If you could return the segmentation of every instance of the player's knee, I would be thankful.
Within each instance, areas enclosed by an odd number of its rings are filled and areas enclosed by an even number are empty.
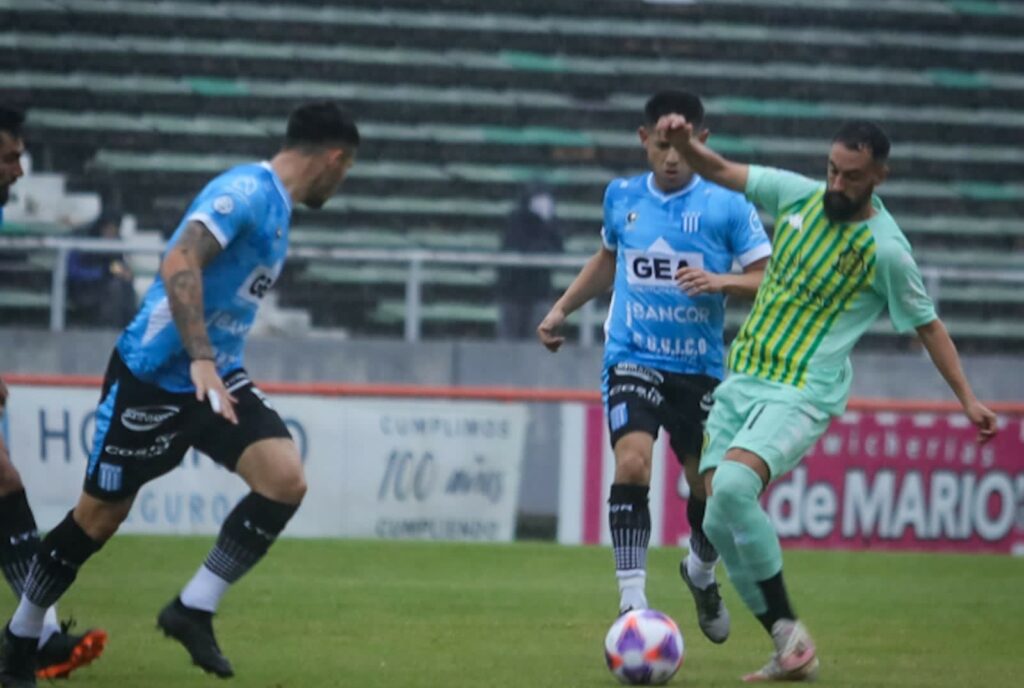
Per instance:
[[[709,510],[714,502],[716,511],[720,510],[725,514],[733,513],[756,503],[761,489],[761,480],[753,470],[742,464],[731,461],[725,461],[716,470],[712,482],[712,497],[708,500]]]
[[[272,479],[264,481],[262,485],[256,490],[266,497],[275,501],[296,506],[301,503],[307,491],[307,483],[301,465],[287,466],[276,472]]]
[[[616,462],[616,483],[645,485],[650,483],[650,463],[641,451],[625,451],[618,456]]]
[[[301,469],[296,472],[287,476],[281,485],[281,489],[280,496],[278,500],[288,504],[297,505],[301,503],[307,491],[308,486],[304,475]]]

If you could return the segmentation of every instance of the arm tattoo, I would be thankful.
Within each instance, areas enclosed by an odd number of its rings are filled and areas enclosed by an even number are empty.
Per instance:
[[[173,249],[181,254],[189,265],[168,277],[166,288],[169,306],[182,343],[192,359],[214,359],[214,352],[205,326],[201,269],[209,264],[222,248],[211,233],[201,223],[191,222]]]
[[[187,226],[185,231],[175,246],[185,257],[190,259],[194,258],[200,269],[205,268],[222,250],[220,244],[211,232],[201,223],[192,220]]]

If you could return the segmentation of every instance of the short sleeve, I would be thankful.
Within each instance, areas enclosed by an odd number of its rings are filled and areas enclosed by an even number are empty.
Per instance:
[[[801,200],[808,198],[821,188],[824,184],[792,172],[773,168],[751,165],[748,169],[748,178],[745,194],[748,199],[765,210],[773,216],[777,216],[782,210]]]
[[[214,236],[222,247],[226,247],[241,231],[253,224],[253,212],[250,198],[232,188],[219,188],[211,185],[202,195],[187,217],[186,222],[197,221],[204,225]]]
[[[937,317],[934,305],[924,286],[921,274],[909,250],[894,242],[879,247],[877,256],[875,289],[885,299],[893,326],[900,333],[910,332],[916,328],[934,321]]]
[[[614,199],[615,190],[621,186],[621,180],[613,180],[608,186],[605,191],[603,206],[603,225],[601,231],[602,243],[605,249],[614,252],[618,250],[619,234],[613,211]]]
[[[728,239],[730,250],[736,261],[744,268],[757,261],[770,256],[772,252],[771,244],[757,211],[752,204],[744,200],[737,194],[734,201],[731,205],[731,213]]]

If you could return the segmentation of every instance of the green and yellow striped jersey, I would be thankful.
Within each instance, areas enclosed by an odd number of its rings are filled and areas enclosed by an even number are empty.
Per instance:
[[[852,375],[848,353],[883,309],[887,307],[896,330],[906,332],[936,319],[934,306],[927,294],[907,240],[877,195],[872,200],[877,214],[861,223],[831,223],[825,215],[823,201],[826,185],[791,172],[755,166],[750,166],[746,196],[776,217],[773,254],[751,312],[732,345],[728,362],[731,371],[807,390],[816,404],[833,414],[844,410]]]

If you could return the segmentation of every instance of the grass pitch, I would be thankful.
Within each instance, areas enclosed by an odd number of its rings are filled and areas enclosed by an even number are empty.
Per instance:
[[[283,539],[266,560],[228,594],[215,624],[222,647],[234,664],[237,676],[225,684],[192,666],[182,648],[155,631],[155,613],[178,591],[207,553],[211,538],[115,537],[82,571],[75,586],[60,605],[61,617],[75,615],[81,625],[104,626],[112,635],[104,658],[72,676],[68,688],[111,686],[149,688],[208,686],[271,688],[354,686],[410,688],[505,687],[607,687],[618,685],[604,667],[601,642],[617,608],[611,551],[601,548],[567,548],[550,544],[476,545]],[[1024,683],[1024,560],[1001,557],[786,552],[787,580],[796,606],[818,643],[822,663],[820,685],[837,687],[1008,688]],[[650,553],[648,592],[652,604],[678,620],[686,641],[686,661],[670,686],[740,686],[739,676],[762,665],[771,650],[767,637],[726,584],[725,595],[733,617],[732,637],[721,647],[707,642],[697,628],[691,601],[676,574],[678,551],[657,548]]]

